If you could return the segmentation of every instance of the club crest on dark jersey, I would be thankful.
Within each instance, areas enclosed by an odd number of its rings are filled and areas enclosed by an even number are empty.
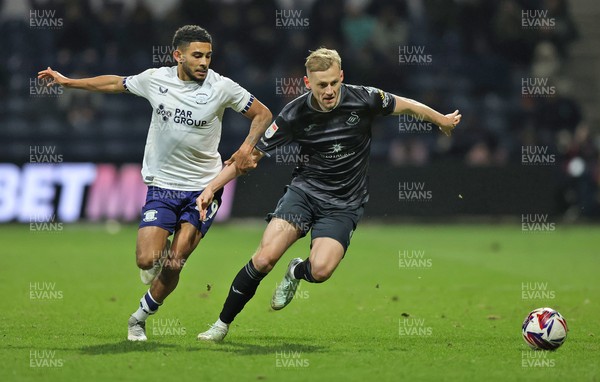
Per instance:
[[[355,111],[353,111],[348,119],[345,123],[346,125],[351,126],[357,125],[360,121],[360,117],[358,115]]]

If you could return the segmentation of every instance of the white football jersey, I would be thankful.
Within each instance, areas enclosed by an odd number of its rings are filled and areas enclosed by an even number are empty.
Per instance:
[[[221,171],[222,163],[218,148],[221,136],[222,120],[225,108],[229,107],[238,112],[246,113],[255,98],[245,89],[227,77],[222,76],[210,69],[204,82],[200,84],[194,81],[181,81],[177,75],[177,66],[149,69],[137,75],[126,77],[122,83],[129,92],[147,99],[153,108],[152,117],[146,143],[143,161],[142,176],[145,184],[176,190],[188,191],[201,190]]]

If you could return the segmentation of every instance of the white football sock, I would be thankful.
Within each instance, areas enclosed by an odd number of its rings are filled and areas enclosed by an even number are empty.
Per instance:
[[[150,293],[150,289],[140,300],[139,309],[131,315],[139,321],[145,321],[148,317],[156,312],[161,304],[157,303],[154,299]]]

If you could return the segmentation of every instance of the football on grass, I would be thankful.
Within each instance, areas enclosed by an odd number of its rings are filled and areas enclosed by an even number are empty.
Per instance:
[[[548,307],[536,309],[529,313],[525,319],[522,326],[522,334],[525,341],[528,345],[534,349],[545,350],[554,350],[561,346],[566,339],[568,330],[567,324],[565,318],[557,311]]]

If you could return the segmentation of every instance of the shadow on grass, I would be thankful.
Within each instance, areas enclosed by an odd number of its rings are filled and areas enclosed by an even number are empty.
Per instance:
[[[249,342],[244,342],[226,341],[220,343],[206,342],[200,342],[197,347],[188,348],[187,351],[211,351],[229,353],[234,353],[237,355],[255,355],[274,354],[277,352],[299,352],[303,354],[318,353],[327,351],[325,347],[312,344],[301,343],[307,340],[301,340],[298,342],[289,339],[278,337],[255,337]]]
[[[117,342],[85,346],[78,349],[81,354],[87,355],[118,354],[138,352],[179,351],[206,351],[228,353],[239,355],[263,355],[274,354],[278,352],[299,352],[303,354],[319,353],[327,351],[326,347],[309,343],[306,339],[300,338],[289,338],[274,336],[262,336],[238,341],[225,341],[220,343],[208,342],[193,340],[188,342],[187,340],[177,344],[158,341],[135,342],[124,340]]]
[[[82,347],[79,349],[82,354],[89,355],[110,354],[114,354],[136,352],[154,352],[158,350],[182,350],[181,346],[175,344],[156,342],[135,342],[124,340],[119,342],[87,346]]]

